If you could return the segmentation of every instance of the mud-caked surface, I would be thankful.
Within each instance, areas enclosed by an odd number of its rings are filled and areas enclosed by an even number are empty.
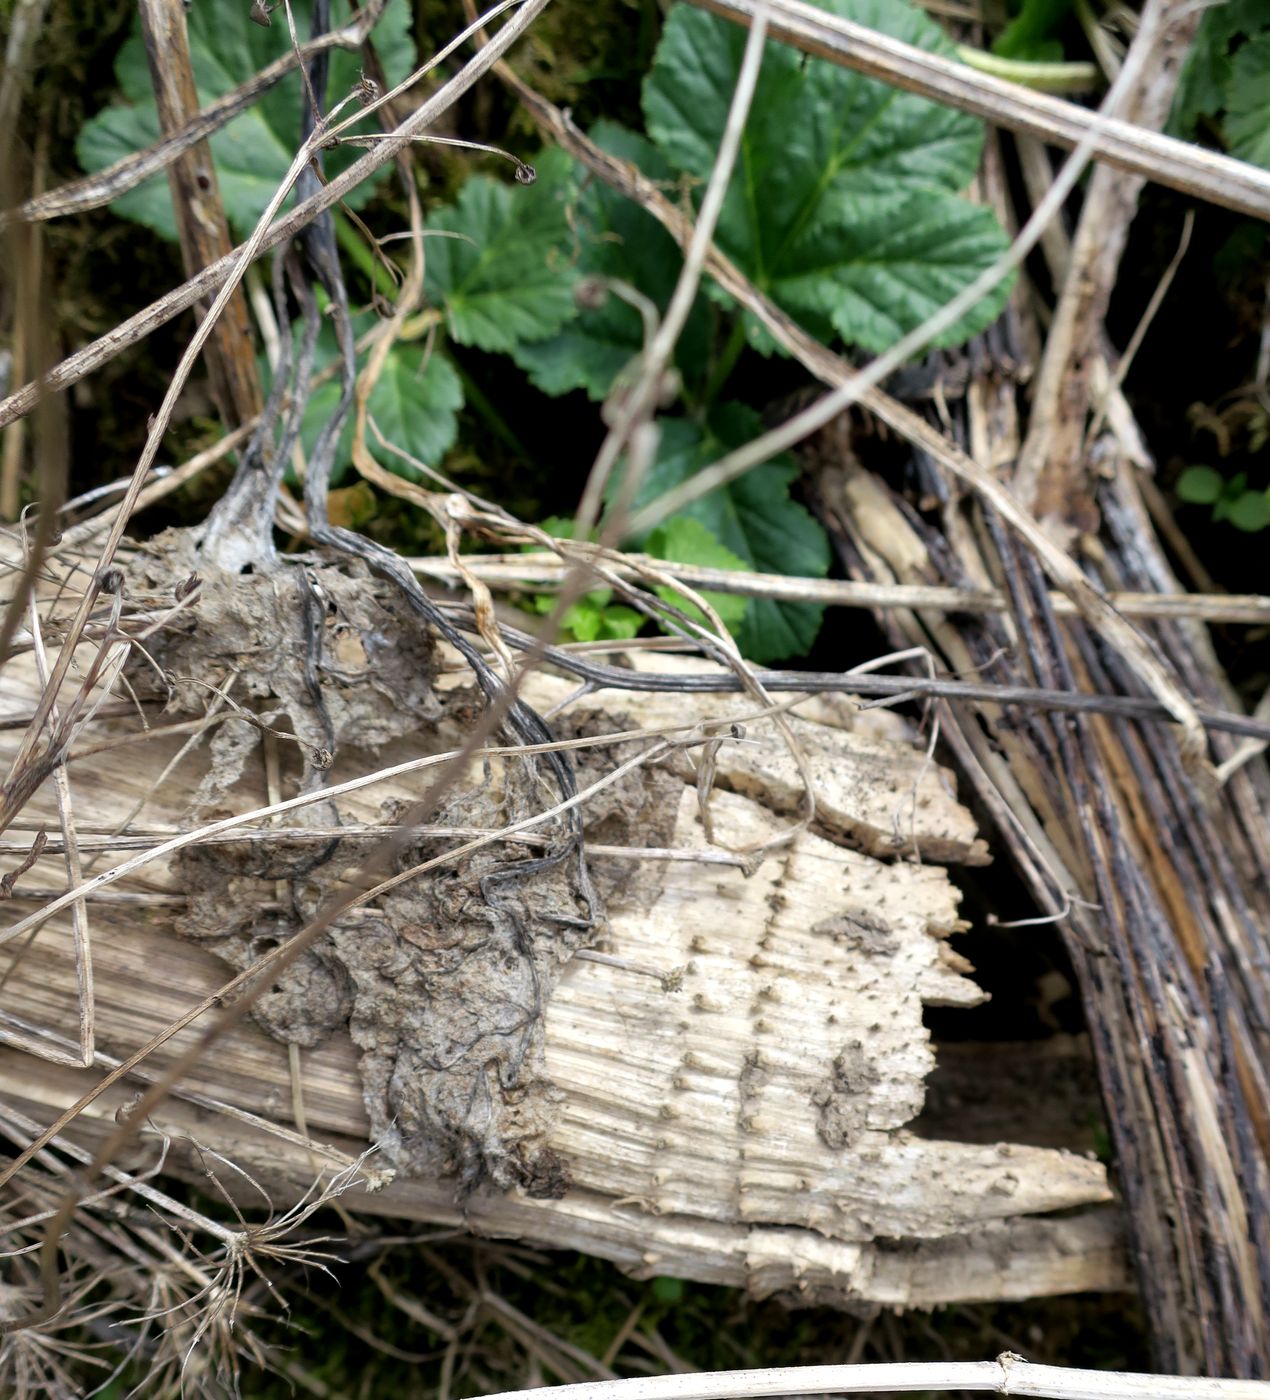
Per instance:
[[[257,1022],[275,1038],[310,1048],[346,1025],[357,1048],[372,1133],[398,1171],[411,1176],[452,1177],[464,1191],[485,1183],[556,1197],[569,1185],[568,1165],[545,1145],[558,1095],[544,1073],[544,1012],[565,965],[576,949],[603,936],[602,896],[627,888],[638,863],[612,856],[597,862],[594,885],[579,856],[574,820],[563,814],[532,827],[535,844],[491,843],[452,859],[461,836],[398,839],[388,874],[416,872],[371,902],[342,912],[293,964],[272,976],[252,1010]],[[201,715],[232,676],[229,695],[280,734],[295,734],[301,758],[300,791],[322,791],[351,752],[362,771],[393,758],[402,739],[423,750],[452,750],[484,709],[476,688],[434,689],[434,642],[386,584],[372,579],[356,564],[290,561],[271,572],[229,575],[209,570],[182,534],[161,536],[140,561],[130,586],[154,595],[195,571],[202,578],[198,599],[149,648],[169,680],[171,709]],[[190,897],[177,931],[208,946],[237,970],[247,968],[332,908],[373,849],[368,840],[338,837],[341,815],[335,800],[323,799],[285,814],[285,825],[313,829],[313,837],[190,848],[178,857],[178,874]],[[492,759],[426,819],[435,826],[486,831],[515,823],[560,804],[559,783],[539,760]],[[655,767],[634,769],[580,808],[588,840],[618,847],[668,844],[683,782]],[[213,729],[201,778],[191,788],[189,821],[206,821],[244,804],[230,789],[259,770],[262,730],[238,715]],[[577,787],[585,789],[642,746],[641,742],[576,752]],[[562,739],[622,727],[596,712],[554,726]],[[411,818],[406,802],[385,802],[381,819],[394,827]],[[297,790],[294,749],[285,796]]]
[[[207,565],[188,531],[168,531],[151,542],[135,559],[128,582],[130,593],[171,597],[174,588],[199,580],[196,600],[153,637],[147,649],[168,675],[173,711],[203,714],[217,689],[274,728],[294,734],[305,762],[305,785],[318,785],[332,757],[350,746],[375,751],[439,719],[443,711],[433,687],[435,645],[388,585],[373,579],[359,562],[299,561],[259,572],[228,574]],[[260,731],[237,718],[217,726],[208,745],[212,764],[190,806],[213,807],[235,783],[260,742]],[[138,665],[137,684],[154,688],[155,676]]]

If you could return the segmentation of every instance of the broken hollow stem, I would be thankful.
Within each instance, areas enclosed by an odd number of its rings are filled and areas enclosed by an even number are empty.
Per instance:
[[[1011,1353],[1004,1353],[992,1362],[893,1363],[813,1366],[633,1378],[628,1380],[598,1381],[535,1390],[502,1393],[490,1400],[621,1400],[751,1400],[762,1397],[926,1391],[974,1391],[1016,1396],[1051,1397],[1055,1400],[1270,1400],[1270,1383],[1235,1379],[1216,1379],[1083,1370],[1032,1364]]]

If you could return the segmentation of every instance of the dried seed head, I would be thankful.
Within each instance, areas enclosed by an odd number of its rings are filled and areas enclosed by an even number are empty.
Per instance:
[[[602,307],[608,298],[608,288],[600,278],[583,278],[576,283],[573,294],[576,305],[582,310],[596,310]]]
[[[532,184],[536,181],[537,175],[534,166],[518,161],[515,176],[517,182],[527,186]]]
[[[676,368],[670,367],[663,372],[658,382],[658,391],[657,395],[659,407],[668,408],[678,399],[682,388],[681,376]]]
[[[98,578],[98,586],[100,592],[110,595],[120,594],[124,586],[124,572],[116,566],[110,566],[100,571]]]

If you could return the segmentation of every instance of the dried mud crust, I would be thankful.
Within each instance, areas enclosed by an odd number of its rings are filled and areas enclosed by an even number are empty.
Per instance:
[[[252,1014],[271,1036],[309,1048],[346,1025],[356,1046],[372,1134],[403,1175],[456,1178],[464,1191],[485,1182],[556,1197],[569,1185],[568,1165],[544,1145],[558,1095],[543,1071],[544,1009],[570,956],[604,929],[594,890],[582,881],[568,823],[559,817],[534,829],[547,839],[544,848],[492,844],[416,877],[341,917],[259,997]],[[201,593],[175,630],[156,636],[150,654],[172,678],[171,708],[202,715],[215,687],[235,676],[231,695],[277,730],[295,732],[303,758],[299,788],[318,791],[327,781],[326,755],[352,755],[365,772],[368,757],[399,740],[438,750],[454,748],[484,706],[476,689],[434,689],[433,642],[388,584],[371,579],[358,563],[290,562],[269,572],[228,574],[208,569],[187,536],[173,533],[154,542],[134,567],[133,588],[159,592],[197,570]],[[305,926],[368,851],[367,843],[336,839],[190,848],[177,859],[190,902],[175,927],[241,970]],[[665,845],[670,838],[683,782],[663,770],[638,768],[584,807],[587,838],[615,845]],[[562,795],[532,758],[488,760],[476,785],[453,794],[430,820],[448,827],[490,829],[554,807]],[[261,730],[237,718],[218,726],[207,745],[207,769],[191,796],[189,820],[202,822],[222,813],[228,792],[260,764]],[[629,744],[577,752],[577,785],[584,788],[639,747]],[[594,712],[556,725],[561,738],[621,728],[620,717]],[[446,854],[455,838],[429,838],[397,853],[399,871]],[[327,799],[288,814],[288,823],[339,827],[338,805]],[[627,888],[638,863],[606,860],[596,870],[601,889]],[[406,803],[390,801],[381,809],[387,823],[400,821]]]

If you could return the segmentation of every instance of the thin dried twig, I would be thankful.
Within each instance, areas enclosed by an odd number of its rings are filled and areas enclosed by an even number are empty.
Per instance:
[[[204,835],[199,845],[326,843],[333,841],[378,840],[407,831],[413,837],[489,837],[540,849],[550,844],[549,838],[527,832],[511,833],[510,829],[423,824],[407,828],[393,824],[370,825],[351,823],[335,827],[259,827]],[[744,868],[752,866],[751,860],[725,851],[614,845],[587,841],[587,854],[602,858],[716,864]],[[78,840],[81,851],[145,850],[154,842],[183,834],[172,829],[151,829],[123,834],[80,835]],[[185,902],[186,896],[179,894],[148,894],[144,892],[122,892],[115,896],[122,901]],[[66,891],[23,890],[19,897],[29,899],[61,897]],[[0,839],[0,854],[21,853],[29,843]],[[53,837],[42,844],[41,854],[61,854],[65,844]],[[100,890],[87,897],[104,901],[111,897]]]
[[[188,277],[232,250],[233,243],[219,188],[219,181],[209,145],[205,139],[189,147],[169,168],[169,179],[184,268]],[[168,136],[182,128],[199,109],[183,0],[139,0],[139,17],[161,132]],[[208,347],[208,366],[211,389],[225,427],[231,429],[253,419],[261,410],[263,399],[245,299],[239,289],[224,306]]]
[[[1033,389],[1031,420],[1013,477],[1013,490],[1022,505],[1043,518],[1069,511],[1082,494],[1076,487],[1084,468],[1087,415],[1093,390],[1091,370],[1104,335],[1104,320],[1129,230],[1146,179],[1103,168],[1095,171],[1087,190],[1068,261],[1066,276]],[[1119,108],[1142,128],[1159,129],[1167,120],[1181,67],[1176,53],[1191,40],[1201,12],[1190,0],[1153,0],[1143,7],[1139,29],[1111,93]]]
[[[491,43],[403,123],[379,150],[357,162],[338,179],[333,180],[277,225],[270,225],[281,204],[329,133],[336,110],[304,143],[246,243],[233,255],[233,264],[213,303],[178,364],[161,405],[153,417],[143,452],[128,490],[101,549],[100,577],[112,558],[169,423],[175,404],[203,347],[252,260],[285,229],[288,235],[326,208],[378,164],[400,150],[416,132],[423,129],[462,94],[529,25],[548,0],[527,0]],[[95,598],[93,591],[86,592],[70,625],[56,665],[14,764],[15,773],[28,759],[66,675]],[[0,804],[0,830],[11,821],[25,789],[16,782]],[[308,207],[307,218],[296,222],[295,216]],[[348,180],[355,171],[358,179]]]
[[[853,608],[902,608],[973,614],[1007,612],[1010,604],[998,590],[794,577],[676,563],[671,568],[676,579],[700,589],[755,598]],[[1253,626],[1270,624],[1270,595],[1118,593],[1107,594],[1107,601],[1125,616],[1142,619],[1185,619]],[[509,589],[558,585],[568,566],[556,553],[533,552],[465,556],[462,571],[494,587]],[[436,556],[410,558],[410,566],[416,573],[451,585],[461,576],[453,561]],[[610,562],[611,571],[625,580],[635,576],[640,565],[655,561],[637,553],[625,552]],[[1065,594],[1051,594],[1051,604],[1058,615],[1077,615],[1078,609]]]
[[[72,932],[76,972],[79,1030],[77,1053],[68,1056],[36,1040],[27,1039],[18,1046],[32,1054],[77,1067],[86,1067],[92,1063],[95,1047],[95,1003],[92,968],[91,930],[85,900],[76,900],[71,907]],[[72,888],[82,880],[80,853],[76,837],[73,803],[69,779],[64,761],[56,766],[53,773],[64,851],[66,874]],[[42,640],[37,606],[33,597],[29,608],[37,673],[42,684],[47,683],[49,670]],[[0,1028],[0,1039],[19,1044],[11,1034]],[[50,715],[55,725],[59,720],[56,706]],[[8,977],[17,961],[16,957],[5,972]]]

